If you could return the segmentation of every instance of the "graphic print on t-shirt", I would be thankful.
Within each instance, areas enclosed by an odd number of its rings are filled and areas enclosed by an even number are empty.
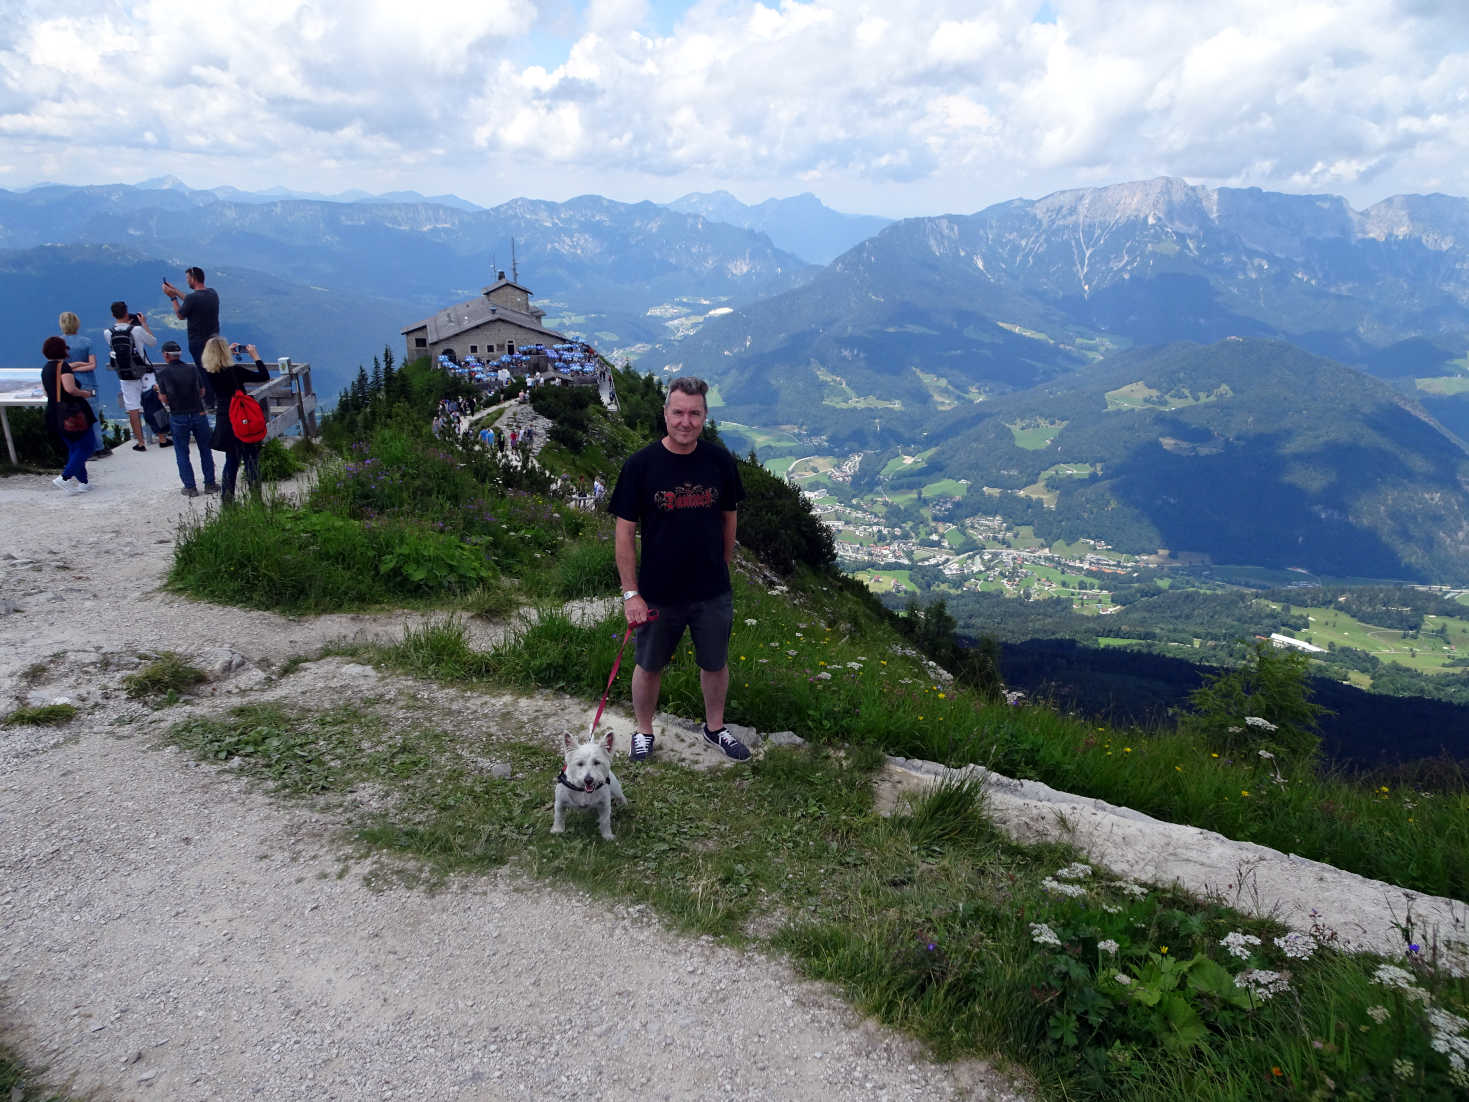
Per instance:
[[[654,492],[653,499],[655,506],[665,512],[684,509],[707,508],[714,506],[719,501],[719,490],[713,487],[707,488],[700,484],[686,483],[671,490]]]

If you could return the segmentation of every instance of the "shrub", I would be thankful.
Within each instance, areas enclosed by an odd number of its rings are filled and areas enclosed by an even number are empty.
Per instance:
[[[136,699],[154,696],[174,698],[206,680],[207,676],[203,671],[189,664],[176,652],[164,651],[153,661],[136,672],[123,678],[124,689],[129,697]]]
[[[589,542],[583,541],[569,544],[558,554],[554,577],[555,595],[568,599],[604,595],[617,589],[619,581],[615,560],[614,545],[606,538]]]
[[[305,464],[300,461],[292,448],[279,438],[273,438],[266,441],[261,450],[259,466],[262,480],[275,482],[288,479],[305,469]]]
[[[836,563],[835,543],[831,532],[814,513],[810,504],[798,490],[759,466],[752,456],[747,460],[739,460],[739,473],[747,496],[739,511],[738,540],[766,565],[784,575],[792,575],[798,564],[828,570]]]
[[[52,704],[16,708],[0,720],[0,726],[55,726],[65,724],[75,717],[77,710],[75,706],[70,704]]]
[[[1262,750],[1274,753],[1291,762],[1308,763],[1318,755],[1321,741],[1316,723],[1323,710],[1309,699],[1308,658],[1299,651],[1278,649],[1268,642],[1256,641],[1245,666],[1216,675],[1189,696],[1192,712],[1180,721],[1179,730],[1204,738],[1216,751],[1240,758]]]

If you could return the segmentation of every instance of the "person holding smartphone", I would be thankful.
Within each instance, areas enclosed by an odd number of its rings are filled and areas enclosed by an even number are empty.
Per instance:
[[[263,382],[269,379],[268,367],[259,359],[257,347],[250,343],[242,346],[254,365],[232,363],[232,346],[221,337],[216,336],[206,341],[202,355],[202,366],[211,377],[215,399],[215,420],[211,441],[212,450],[224,453],[225,459],[220,478],[221,501],[226,504],[233,503],[238,471],[244,465],[247,488],[258,497],[261,491],[259,469],[259,459],[262,443],[244,443],[235,436],[229,418],[229,403],[234,394],[248,382]]]
[[[202,367],[202,354],[206,342],[219,334],[220,301],[217,292],[205,285],[205,272],[200,266],[190,266],[184,274],[190,292],[185,296],[166,277],[162,281],[162,289],[170,300],[177,317],[186,321],[188,349],[205,393],[206,405],[213,406],[215,402],[212,377]]]

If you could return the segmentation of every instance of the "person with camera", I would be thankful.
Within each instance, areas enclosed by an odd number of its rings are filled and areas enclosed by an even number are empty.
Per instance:
[[[125,301],[112,302],[110,307],[114,322],[103,334],[110,351],[109,367],[119,378],[122,404],[128,415],[134,441],[133,451],[145,451],[142,411],[142,397],[144,389],[153,387],[152,366],[147,357],[146,348],[159,343],[143,314],[130,312]]]
[[[238,471],[243,463],[247,488],[258,497],[261,491],[259,465],[262,442],[245,443],[235,436],[229,417],[230,399],[249,382],[267,382],[270,374],[253,344],[231,344],[216,335],[207,341],[202,351],[202,367],[211,376],[215,398],[215,420],[211,444],[212,449],[224,453],[225,459],[220,479],[222,503],[233,503]],[[253,364],[234,363],[231,357],[243,353]]]
[[[184,272],[189,292],[186,296],[165,278],[162,282],[162,288],[172,304],[176,316],[186,322],[188,348],[205,394],[206,405],[212,406],[215,402],[211,377],[202,368],[202,354],[206,341],[219,334],[219,321],[220,305],[218,293],[205,285],[204,269],[192,265]]]

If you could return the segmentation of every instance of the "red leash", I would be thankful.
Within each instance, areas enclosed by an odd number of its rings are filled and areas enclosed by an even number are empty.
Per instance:
[[[593,737],[604,710],[611,687],[619,671],[625,645],[636,629],[644,625],[640,624],[636,626],[629,625],[626,630],[621,642],[609,676],[608,681],[589,731],[589,740]],[[657,609],[649,609],[647,618],[643,624],[653,621],[658,617]]]

